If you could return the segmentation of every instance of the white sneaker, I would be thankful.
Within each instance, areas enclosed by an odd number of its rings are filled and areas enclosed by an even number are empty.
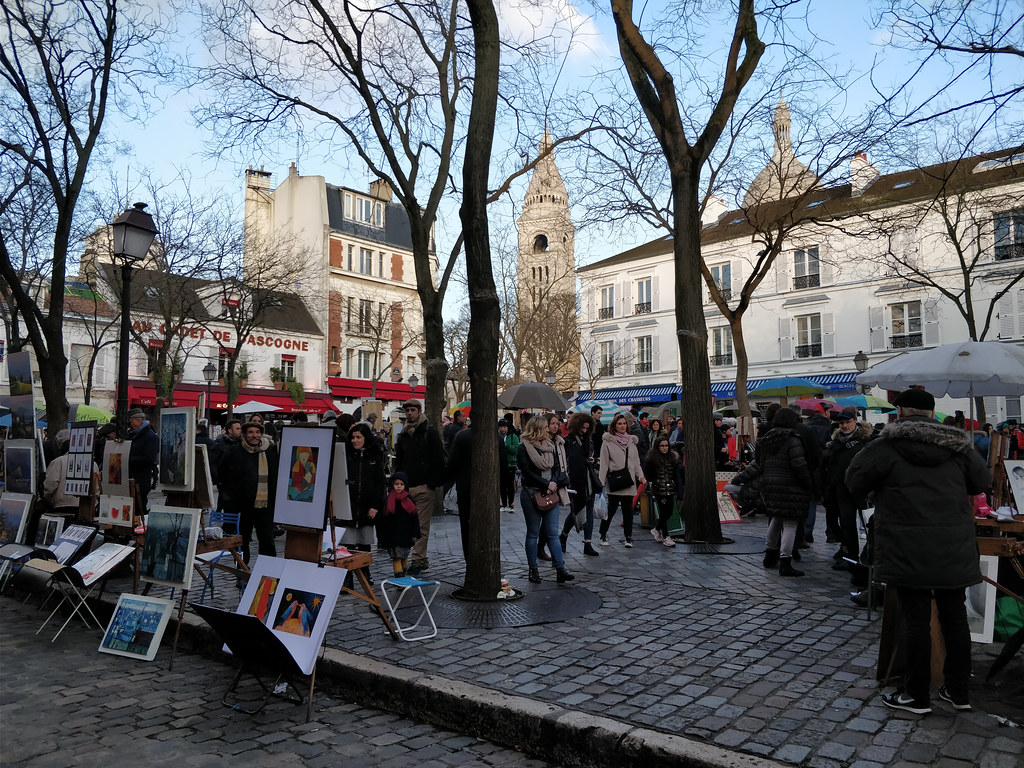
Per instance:
[[[605,547],[610,545],[610,544],[606,536],[601,536],[600,539],[600,545]]]
[[[677,544],[671,536],[666,536],[661,543],[667,547],[673,547]]]
[[[631,539],[626,539],[625,542],[625,548],[633,548],[633,544]]]
[[[651,531],[653,537],[656,542],[661,543],[663,540],[663,536],[657,528],[653,528]]]

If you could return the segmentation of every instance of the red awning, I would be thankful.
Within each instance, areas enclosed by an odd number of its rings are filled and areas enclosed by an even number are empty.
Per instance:
[[[128,391],[129,405],[135,405],[152,406],[156,404],[156,389],[154,384],[129,384]],[[194,407],[198,404],[199,392],[177,388],[173,393],[171,401],[164,404],[170,407]],[[215,394],[211,399],[217,400]]]
[[[237,398],[235,405],[240,405],[254,400],[278,407],[280,413],[302,412],[319,414],[329,409],[336,410],[332,400],[328,394],[308,393],[303,405],[299,406],[286,394],[281,391],[270,389],[246,388]],[[197,407],[201,394],[206,392],[206,386],[195,384],[183,384],[174,390],[171,402],[164,404],[169,407]],[[128,385],[129,405],[152,406],[156,405],[156,392],[154,384],[146,382],[133,382]],[[227,409],[225,387],[213,386],[210,390],[210,402],[209,407],[215,410],[223,410]]]
[[[373,382],[367,380],[336,377],[328,377],[328,383],[333,397],[370,398]],[[375,397],[380,400],[403,401],[412,397],[423,399],[426,394],[426,385],[422,384],[416,387],[415,393],[408,383],[377,381]]]
[[[307,394],[302,405],[297,405],[290,396],[275,390],[269,391],[260,391],[250,390],[239,396],[235,406],[255,401],[272,406],[276,406],[279,410],[274,413],[289,413],[300,412],[320,414],[329,409],[333,410],[334,406],[329,396],[321,394]]]

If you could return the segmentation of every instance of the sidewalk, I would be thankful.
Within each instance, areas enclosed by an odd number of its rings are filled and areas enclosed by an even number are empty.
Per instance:
[[[377,706],[556,759],[568,765],[752,765],[756,755],[774,761],[825,768],[924,765],[1017,768],[1024,750],[1024,729],[1000,726],[1000,718],[1024,719],[1024,661],[1019,653],[991,684],[983,679],[1002,644],[974,645],[975,675],[971,688],[975,712],[957,714],[935,695],[932,715],[923,717],[884,708],[874,676],[881,620],[849,602],[848,574],[831,571],[833,545],[818,543],[804,553],[805,578],[783,578],[761,566],[765,522],[763,518],[725,526],[736,542],[717,553],[706,547],[662,547],[644,529],[635,530],[633,550],[623,548],[617,520],[599,557],[583,557],[581,535],[570,535],[567,565],[578,577],[571,585],[556,586],[552,569],[542,564],[543,585],[527,583],[522,515],[501,514],[504,575],[528,596],[512,610],[578,589],[574,603],[601,605],[578,617],[522,626],[453,628],[442,609],[439,636],[427,642],[397,643],[357,600],[340,600],[327,640],[328,652],[318,672],[318,689],[342,685],[364,705]],[[429,576],[442,582],[442,596],[461,585],[463,570],[457,517],[436,515],[431,528]],[[234,608],[238,594],[223,578],[216,603]],[[385,557],[372,566],[377,582],[391,573]],[[112,584],[113,598],[127,583]]]

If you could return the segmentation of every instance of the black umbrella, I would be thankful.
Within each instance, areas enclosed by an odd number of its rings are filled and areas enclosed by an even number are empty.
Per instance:
[[[538,382],[527,382],[522,384],[514,385],[498,396],[498,405],[504,408],[511,409],[541,408],[556,411],[565,411],[569,409],[570,405],[560,393],[546,384]]]

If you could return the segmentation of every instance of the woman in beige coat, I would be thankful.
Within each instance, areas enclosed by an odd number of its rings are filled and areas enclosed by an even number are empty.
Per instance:
[[[612,519],[617,509],[622,508],[625,539],[625,548],[632,548],[633,499],[637,493],[637,483],[642,485],[646,482],[641,464],[637,437],[628,433],[628,423],[626,417],[620,413],[614,417],[608,431],[602,437],[600,456],[600,479],[608,499],[608,510],[606,519],[601,521],[600,530],[600,545],[609,546],[607,534]],[[613,490],[609,485],[607,480],[609,472],[613,472],[627,467],[632,482],[629,486]]]

